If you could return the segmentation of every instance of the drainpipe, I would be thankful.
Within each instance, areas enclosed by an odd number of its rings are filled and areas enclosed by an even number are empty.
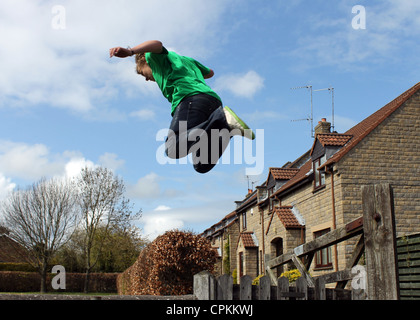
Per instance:
[[[264,222],[264,211],[261,207],[257,208],[259,209],[261,219],[262,237],[262,257],[260,257],[263,270],[262,271],[264,275],[265,273],[265,239]],[[256,253],[259,254],[259,252]]]
[[[332,165],[328,167],[329,172],[331,175],[331,192],[332,210],[332,214],[333,230],[337,229],[336,228],[336,220],[335,201],[334,182],[334,176],[333,169],[333,165]],[[335,270],[338,271],[338,257],[337,244],[335,244],[334,247],[334,254]]]

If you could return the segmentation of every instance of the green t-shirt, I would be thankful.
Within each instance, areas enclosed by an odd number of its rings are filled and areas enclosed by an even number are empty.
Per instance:
[[[173,114],[179,103],[186,97],[202,93],[208,94],[220,100],[220,97],[205,83],[204,75],[207,75],[211,70],[197,61],[189,57],[179,55],[174,52],[168,51],[163,47],[162,53],[157,54],[149,52],[145,54],[146,60],[152,70],[153,76],[156,82],[164,95],[172,105],[171,114]]]

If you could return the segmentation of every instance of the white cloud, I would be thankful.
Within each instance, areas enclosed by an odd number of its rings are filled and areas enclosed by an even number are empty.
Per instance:
[[[171,208],[165,205],[160,205],[153,210],[155,211],[166,211],[171,209]]]
[[[94,161],[87,159],[79,152],[75,151],[66,151],[56,154],[52,153],[46,145],[42,144],[36,144],[32,145],[24,143],[0,140],[0,167],[4,175],[13,179],[20,179],[24,181],[31,182],[39,179],[43,177],[76,177],[84,167],[94,167],[99,165]],[[105,153],[99,157],[99,164],[114,171],[121,167],[124,163],[124,160],[118,158],[117,154],[111,153]]]
[[[130,197],[140,199],[155,199],[161,195],[161,189],[159,183],[161,179],[156,173],[152,172],[139,179],[138,180],[135,185],[128,186],[127,191]]]
[[[58,161],[51,161],[51,155],[49,150],[44,144],[38,144],[30,145],[23,143],[18,143],[7,141],[0,141],[0,168],[2,168],[2,172],[9,176],[32,180],[33,179],[38,179],[43,176],[51,176],[62,172],[63,164]]]
[[[223,199],[207,198],[207,201],[191,206],[189,202],[179,202],[179,207],[170,207],[166,205],[159,205],[153,210],[144,212],[140,221],[143,234],[151,241],[157,236],[164,233],[164,232],[175,228],[182,229],[187,228],[188,230],[192,229],[196,232],[201,232],[221,219],[229,213],[229,208],[233,208],[235,203],[230,199]],[[194,194],[189,195],[194,198]]]
[[[0,5],[1,18],[0,57],[2,64],[2,71],[0,75],[0,106],[16,106],[25,107],[45,103],[54,107],[70,109],[80,113],[93,112],[98,108],[106,108],[110,99],[116,98],[121,90],[125,94],[146,94],[156,92],[156,87],[140,80],[134,71],[133,59],[109,59],[108,48],[115,46],[134,46],[143,41],[156,38],[161,40],[170,47],[172,39],[176,39],[178,46],[187,54],[208,54],[207,43],[214,37],[219,26],[218,20],[227,4],[221,0],[206,2],[191,0],[169,1],[171,0],[110,2],[105,5],[101,0],[89,1],[76,0],[62,4],[66,24],[64,29],[57,29],[52,26],[57,17],[58,12],[52,13],[53,7],[57,5],[57,1],[43,1],[21,0],[18,5],[15,0],[1,0]],[[186,20],[189,23],[178,23]]]
[[[283,120],[287,118],[287,116],[283,115],[283,114],[276,111],[266,110],[262,111],[258,110],[255,110],[254,112],[250,114],[246,114],[244,118],[248,120],[255,125],[257,123],[265,123],[268,121],[276,121]]]
[[[252,98],[257,92],[263,88],[264,84],[264,79],[256,71],[251,70],[246,73],[238,74],[230,74],[219,76],[215,81],[214,87],[216,91],[228,91],[239,97]]]
[[[123,166],[125,162],[123,159],[118,159],[118,155],[114,153],[105,153],[99,157],[99,164],[104,167],[105,167],[115,172],[117,170]]]
[[[12,182],[10,178],[5,177],[1,172],[0,175],[0,200],[4,198],[8,195],[9,192],[13,191],[13,190],[16,186],[16,184]]]
[[[182,229],[184,225],[183,221],[169,215],[161,215],[155,214],[155,215],[144,217],[143,215],[142,221],[145,223],[143,228],[143,232],[150,241],[152,241],[158,236],[169,230],[174,229]]]
[[[370,67],[375,64],[388,64],[393,60],[402,58],[419,61],[416,53],[419,48],[419,43],[413,42],[411,37],[420,36],[420,2],[408,0],[388,0],[366,5],[366,29],[352,29],[352,20],[356,15],[351,12],[353,6],[343,1],[336,7],[341,9],[333,18],[329,11],[313,15],[307,22],[310,29],[302,27],[302,34],[298,37],[295,50],[290,50],[290,55],[297,59],[292,68],[300,71],[315,67],[334,66],[347,71],[359,71],[368,66]],[[400,48],[412,47],[409,51]]]
[[[86,167],[90,168],[94,168],[96,166],[93,162],[82,157],[78,158],[73,158],[68,161],[65,165],[65,172],[64,176],[70,178],[76,177],[80,174],[82,169]]]
[[[130,112],[130,116],[135,117],[141,120],[151,120],[155,118],[155,113],[153,110],[147,109],[140,109],[142,110],[135,111],[131,113]]]

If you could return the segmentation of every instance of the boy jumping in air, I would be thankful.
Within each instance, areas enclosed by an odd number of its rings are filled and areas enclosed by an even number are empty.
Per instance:
[[[142,43],[133,48],[114,47],[110,49],[110,57],[116,57],[123,58],[135,55],[137,73],[145,77],[146,81],[152,81],[156,82],[163,94],[171,104],[172,121],[165,145],[167,157],[178,159],[193,153],[193,161],[194,169],[200,173],[206,173],[213,168],[226,148],[232,136],[238,134],[253,140],[256,136],[243,121],[228,107],[222,107],[222,102],[219,96],[206,84],[205,79],[211,78],[214,74],[213,70],[206,67],[197,61],[189,57],[179,55],[166,49],[159,40],[151,40]],[[193,147],[203,139],[207,139],[207,149]],[[228,138],[212,134],[212,128],[217,132],[229,132]],[[218,149],[215,154],[214,146]],[[208,154],[199,154],[204,152]]]

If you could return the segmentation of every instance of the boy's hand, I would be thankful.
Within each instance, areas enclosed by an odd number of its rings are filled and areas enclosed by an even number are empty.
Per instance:
[[[128,49],[120,47],[114,47],[116,48],[112,48],[109,50],[110,54],[110,58],[114,56],[121,58],[126,58],[124,57],[132,56],[132,51]]]

